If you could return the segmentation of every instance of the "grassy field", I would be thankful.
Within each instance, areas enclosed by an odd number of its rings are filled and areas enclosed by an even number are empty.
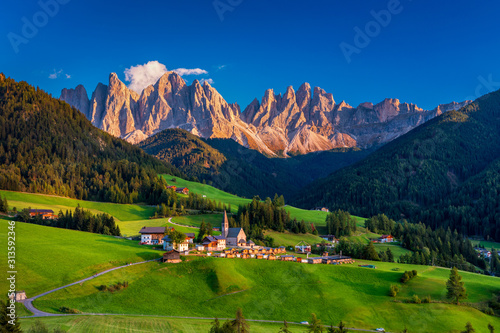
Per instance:
[[[252,200],[243,198],[237,196],[220,190],[213,187],[209,185],[189,181],[182,179],[178,177],[174,177],[167,175],[162,175],[165,179],[169,185],[174,185],[178,187],[188,187],[190,191],[198,194],[205,195],[209,199],[213,200],[220,201],[227,204],[231,204],[231,212],[236,213],[239,205],[243,205],[248,203]],[[172,181],[173,178],[177,181]]]
[[[104,332],[108,333],[131,332],[165,332],[190,333],[209,332],[212,320],[179,319],[159,317],[121,316],[72,316],[70,317],[58,317],[42,318],[41,321],[48,327],[50,331],[57,328],[61,328],[69,333],[75,332],[94,332],[99,333]],[[282,324],[250,322],[250,328],[252,333],[278,332]],[[21,319],[22,329],[27,330],[35,321],[35,319]],[[289,327],[294,332],[303,332],[302,325],[294,325],[290,324]]]
[[[475,246],[479,244],[480,244],[486,248],[486,249],[491,250],[491,248],[500,249],[500,243],[496,242],[484,241],[476,241],[474,240],[470,242]]]
[[[8,199],[10,208],[15,207],[19,210],[29,206],[32,208],[42,208],[53,209],[56,215],[60,209],[72,209],[76,208],[78,204],[82,207],[97,212],[104,212],[109,214],[121,221],[125,221],[144,220],[154,215],[155,207],[143,205],[137,205],[133,204],[129,205],[87,201],[47,195],[26,193],[19,192],[5,191],[0,190],[0,195]]]
[[[409,250],[404,248],[403,249],[400,245],[394,244],[386,244],[376,243],[378,244],[374,244],[374,246],[377,252],[384,251],[385,251],[389,248],[390,248],[392,253],[393,253],[395,260],[399,259],[400,256],[404,254],[410,254],[413,252]]]
[[[235,195],[230,194],[215,188],[209,185],[189,181],[168,175],[162,175],[168,183],[170,185],[174,185],[180,187],[188,187],[191,192],[205,195],[210,199],[220,201],[227,204],[231,204],[231,209],[233,213],[236,213],[239,205],[243,205],[249,203],[252,199],[241,198]],[[320,211],[302,209],[290,206],[286,206],[285,209],[290,212],[291,216],[298,219],[299,221],[303,219],[307,222],[311,222],[320,227],[326,225],[326,217],[328,213]],[[359,226],[364,226],[364,218],[356,217]],[[176,182],[171,180],[175,178]]]
[[[202,219],[206,223],[211,223],[212,227],[220,227],[223,219],[223,214],[205,214],[203,215],[196,215],[178,216],[172,218],[172,222],[185,225],[198,227],[201,225]]]
[[[439,268],[389,263],[375,263],[377,269],[360,268],[356,265],[369,262],[358,262],[354,265],[314,265],[256,260],[205,258],[191,258],[180,264],[170,264],[150,263],[145,265],[128,267],[93,280],[49,295],[36,301],[35,305],[51,313],[61,306],[65,306],[89,312],[189,316],[230,317],[239,305],[247,318],[297,321],[308,320],[312,311],[327,324],[344,320],[350,326],[362,328],[384,327],[392,331],[401,331],[406,325],[413,332],[438,332],[459,331],[469,320],[479,332],[483,332],[488,321],[500,328],[500,319],[486,315],[470,307],[439,303],[423,304],[408,304],[395,302],[387,295],[390,284],[398,284],[403,270],[416,269],[420,275],[403,287],[396,300],[405,300],[416,294],[422,298],[429,295],[435,300],[445,300],[445,282],[449,274],[449,270]],[[463,278],[470,296],[468,301],[475,303],[489,299],[493,293],[500,293],[500,285],[496,278],[462,272]],[[129,288],[113,294],[98,291],[97,286],[125,280],[129,282]]]
[[[310,234],[294,234],[287,231],[283,233],[275,232],[277,231],[268,230],[263,233],[267,236],[271,236],[274,240],[276,245],[281,246],[294,246],[301,241],[305,241],[311,245],[320,243],[324,240],[317,236]]]
[[[152,250],[147,247],[141,246],[135,241],[130,241],[113,237],[77,231],[47,227],[17,222],[16,227],[16,254],[17,258],[16,267],[18,272],[17,279],[17,287],[27,292],[28,297],[36,295],[44,291],[73,282],[109,268],[125,264],[129,262],[136,262],[159,257],[161,252]],[[7,221],[0,221],[0,248],[7,248]],[[6,251],[0,251],[0,268],[3,272],[7,271],[6,262]],[[0,282],[0,290],[2,294],[7,288],[7,281],[3,278]]]

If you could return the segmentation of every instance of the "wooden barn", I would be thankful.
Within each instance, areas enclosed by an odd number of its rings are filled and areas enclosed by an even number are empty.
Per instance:
[[[163,254],[162,262],[171,263],[177,263],[181,262],[180,256],[180,252],[179,252],[175,250],[172,250]]]

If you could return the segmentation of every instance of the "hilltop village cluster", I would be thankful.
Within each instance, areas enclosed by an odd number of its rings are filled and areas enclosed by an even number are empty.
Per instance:
[[[162,245],[167,252],[163,255],[162,262],[177,263],[181,261],[180,255],[200,255],[217,257],[222,258],[231,258],[271,260],[290,261],[302,263],[319,264],[337,264],[352,263],[355,261],[350,257],[339,255],[330,256],[326,253],[320,257],[310,257],[307,255],[311,253],[311,245],[301,242],[295,246],[295,252],[299,254],[307,254],[306,258],[301,257],[288,254],[284,246],[274,248],[258,246],[252,241],[247,239],[246,235],[242,227],[230,228],[226,212],[224,212],[223,220],[220,227],[221,235],[203,237],[201,244],[194,244],[195,233],[186,233],[183,241],[178,243],[174,242],[167,233],[167,227],[143,227],[139,232],[141,236],[140,244],[149,245]],[[334,236],[329,235],[322,237],[332,245],[338,241]]]

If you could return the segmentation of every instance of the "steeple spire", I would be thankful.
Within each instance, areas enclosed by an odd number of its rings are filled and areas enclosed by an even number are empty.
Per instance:
[[[224,209],[224,215],[221,228],[221,232],[223,237],[227,238],[227,237],[229,226],[227,215],[226,211]]]

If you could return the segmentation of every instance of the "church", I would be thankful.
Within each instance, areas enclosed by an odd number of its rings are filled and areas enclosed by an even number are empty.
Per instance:
[[[226,245],[235,246],[246,246],[247,244],[246,235],[242,227],[234,228],[229,228],[229,225],[226,211],[224,211],[224,215],[221,227],[222,236],[226,237]]]

